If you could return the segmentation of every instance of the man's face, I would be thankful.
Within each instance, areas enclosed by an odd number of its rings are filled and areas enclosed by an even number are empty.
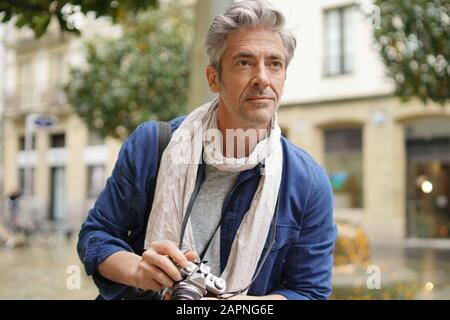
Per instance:
[[[218,92],[220,96],[219,107],[219,113],[225,117],[227,122],[232,121],[234,126],[245,127],[260,127],[268,124],[279,105],[286,75],[286,64],[284,47],[281,39],[277,32],[261,29],[251,29],[237,32],[229,35],[227,39],[227,46],[221,61],[221,73],[220,78],[217,72],[212,66],[208,67],[207,73],[210,86],[213,92]]]

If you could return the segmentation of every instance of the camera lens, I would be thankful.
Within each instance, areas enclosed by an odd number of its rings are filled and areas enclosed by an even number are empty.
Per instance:
[[[180,288],[174,291],[172,295],[172,300],[200,300],[203,296],[199,291],[192,288],[184,287],[186,288]]]

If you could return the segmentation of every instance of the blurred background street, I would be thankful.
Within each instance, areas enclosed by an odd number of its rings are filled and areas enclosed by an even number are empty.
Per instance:
[[[62,236],[55,235],[50,237],[45,236],[33,237],[32,241],[29,245],[19,248],[9,249],[4,247],[0,251],[0,299],[93,299],[97,296],[98,291],[91,279],[86,276],[81,263],[76,253],[76,242],[72,239],[68,239]],[[67,282],[71,273],[68,273],[70,266],[77,266],[80,271],[81,279],[80,288],[68,289]]]
[[[62,236],[40,236],[33,239],[33,243],[22,248],[9,249],[3,248],[0,252],[0,299],[93,299],[97,296],[98,292],[93,282],[86,276],[76,253],[76,241]],[[407,248],[395,248],[391,247],[385,247],[373,248],[372,263],[378,265],[382,271],[382,284],[380,289],[371,290],[372,297],[378,299],[403,297],[392,297],[392,283],[402,277],[407,282],[415,285],[412,299],[450,299],[450,254],[448,250]],[[364,271],[359,273],[354,269],[350,269],[335,277],[334,281],[340,298],[342,294],[356,298],[362,295],[360,290],[345,291],[341,294],[338,287],[343,287],[350,282],[353,286],[366,284],[367,275]],[[71,274],[67,271],[70,266],[79,266],[81,273],[80,289],[68,289],[67,282]]]

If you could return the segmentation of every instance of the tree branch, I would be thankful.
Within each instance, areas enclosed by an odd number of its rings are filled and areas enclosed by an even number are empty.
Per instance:
[[[36,12],[49,12],[49,7],[41,6],[33,4],[27,3],[26,1],[16,0],[0,0],[0,6],[3,7],[14,7],[19,8],[25,10]]]

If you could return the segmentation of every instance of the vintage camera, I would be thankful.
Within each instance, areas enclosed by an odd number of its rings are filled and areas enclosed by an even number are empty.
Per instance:
[[[210,273],[210,267],[203,263],[199,262],[197,263],[189,262],[187,266],[183,268],[174,263],[179,270],[183,279],[180,282],[176,283],[172,289],[172,300],[199,300],[205,296],[215,296],[217,297],[224,293],[226,289],[226,284],[225,280]]]

